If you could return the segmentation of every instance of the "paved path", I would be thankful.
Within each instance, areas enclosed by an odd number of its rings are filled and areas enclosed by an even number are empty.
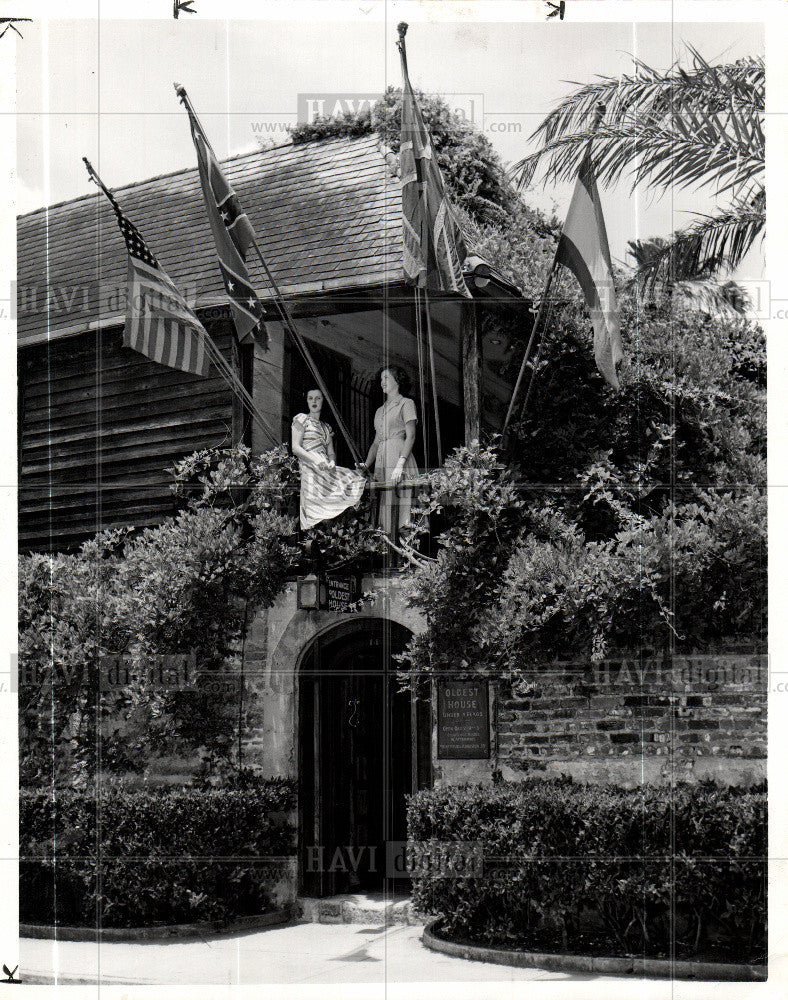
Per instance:
[[[375,927],[352,924],[326,924],[304,923],[230,936],[216,936],[203,941],[119,943],[63,942],[29,939],[20,940],[20,972],[23,982],[48,983],[153,984],[202,985],[365,983],[383,985],[401,982],[486,982],[616,980],[612,977],[571,975],[539,970],[523,970],[445,956],[426,949],[420,942],[422,926],[401,924]]]

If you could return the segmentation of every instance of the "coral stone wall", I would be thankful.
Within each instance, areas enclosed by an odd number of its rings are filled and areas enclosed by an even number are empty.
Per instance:
[[[401,581],[380,576],[366,576],[362,582],[362,592],[372,595],[370,601],[355,614],[297,609],[297,583],[290,583],[271,608],[258,610],[247,632],[245,666],[246,727],[243,741],[245,765],[259,769],[265,776],[298,778],[298,666],[300,658],[316,636],[329,632],[332,627],[367,618],[387,619],[398,623],[415,633],[425,627],[418,615],[407,607],[401,593]]]

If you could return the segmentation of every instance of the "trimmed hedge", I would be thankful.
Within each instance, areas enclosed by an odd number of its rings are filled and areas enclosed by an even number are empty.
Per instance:
[[[209,789],[103,790],[98,797],[70,790],[57,790],[54,800],[51,792],[22,790],[20,794],[20,918],[21,922],[83,926],[128,927],[229,920],[239,916],[267,913],[275,908],[271,889],[283,876],[282,867],[295,853],[295,831],[288,813],[296,807],[295,790],[292,782],[274,779],[243,789]]]
[[[441,932],[451,939],[528,949],[681,958],[702,958],[745,963],[766,961],[767,802],[764,788],[721,788],[709,783],[625,790],[614,786],[582,785],[563,778],[493,785],[453,786],[421,791],[410,798],[408,810],[409,840],[481,844],[484,868],[478,876],[415,873],[413,900],[419,910],[442,916]]]

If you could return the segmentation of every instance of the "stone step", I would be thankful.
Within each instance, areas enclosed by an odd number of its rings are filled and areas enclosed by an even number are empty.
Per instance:
[[[306,922],[342,924],[364,924],[368,926],[384,926],[392,924],[423,925],[426,921],[417,915],[409,898],[405,897],[387,897],[382,893],[358,894],[345,894],[323,898],[300,897],[297,902],[298,918],[300,922]]]

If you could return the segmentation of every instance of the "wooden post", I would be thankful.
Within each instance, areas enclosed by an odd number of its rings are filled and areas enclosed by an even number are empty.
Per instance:
[[[252,419],[238,393],[233,393],[232,402],[232,443],[235,448],[240,444],[251,444],[253,436],[253,427],[259,422]],[[228,319],[230,325],[231,349],[231,367],[244,387],[251,391],[253,381],[251,356],[253,349],[251,345],[240,345],[235,337],[232,321]]]
[[[252,429],[252,453],[257,455],[286,441],[289,442],[289,414],[285,414],[286,400],[286,388],[289,381],[288,360],[285,348],[285,333],[281,324],[273,321],[268,323],[269,345],[266,349],[256,342],[254,346],[252,393],[255,404],[267,419],[270,426],[269,432],[255,420]]]
[[[478,326],[478,310],[474,300],[466,300],[461,305],[461,347],[465,442],[468,447],[474,440],[479,441],[481,433],[481,382],[482,374],[481,341]]]

